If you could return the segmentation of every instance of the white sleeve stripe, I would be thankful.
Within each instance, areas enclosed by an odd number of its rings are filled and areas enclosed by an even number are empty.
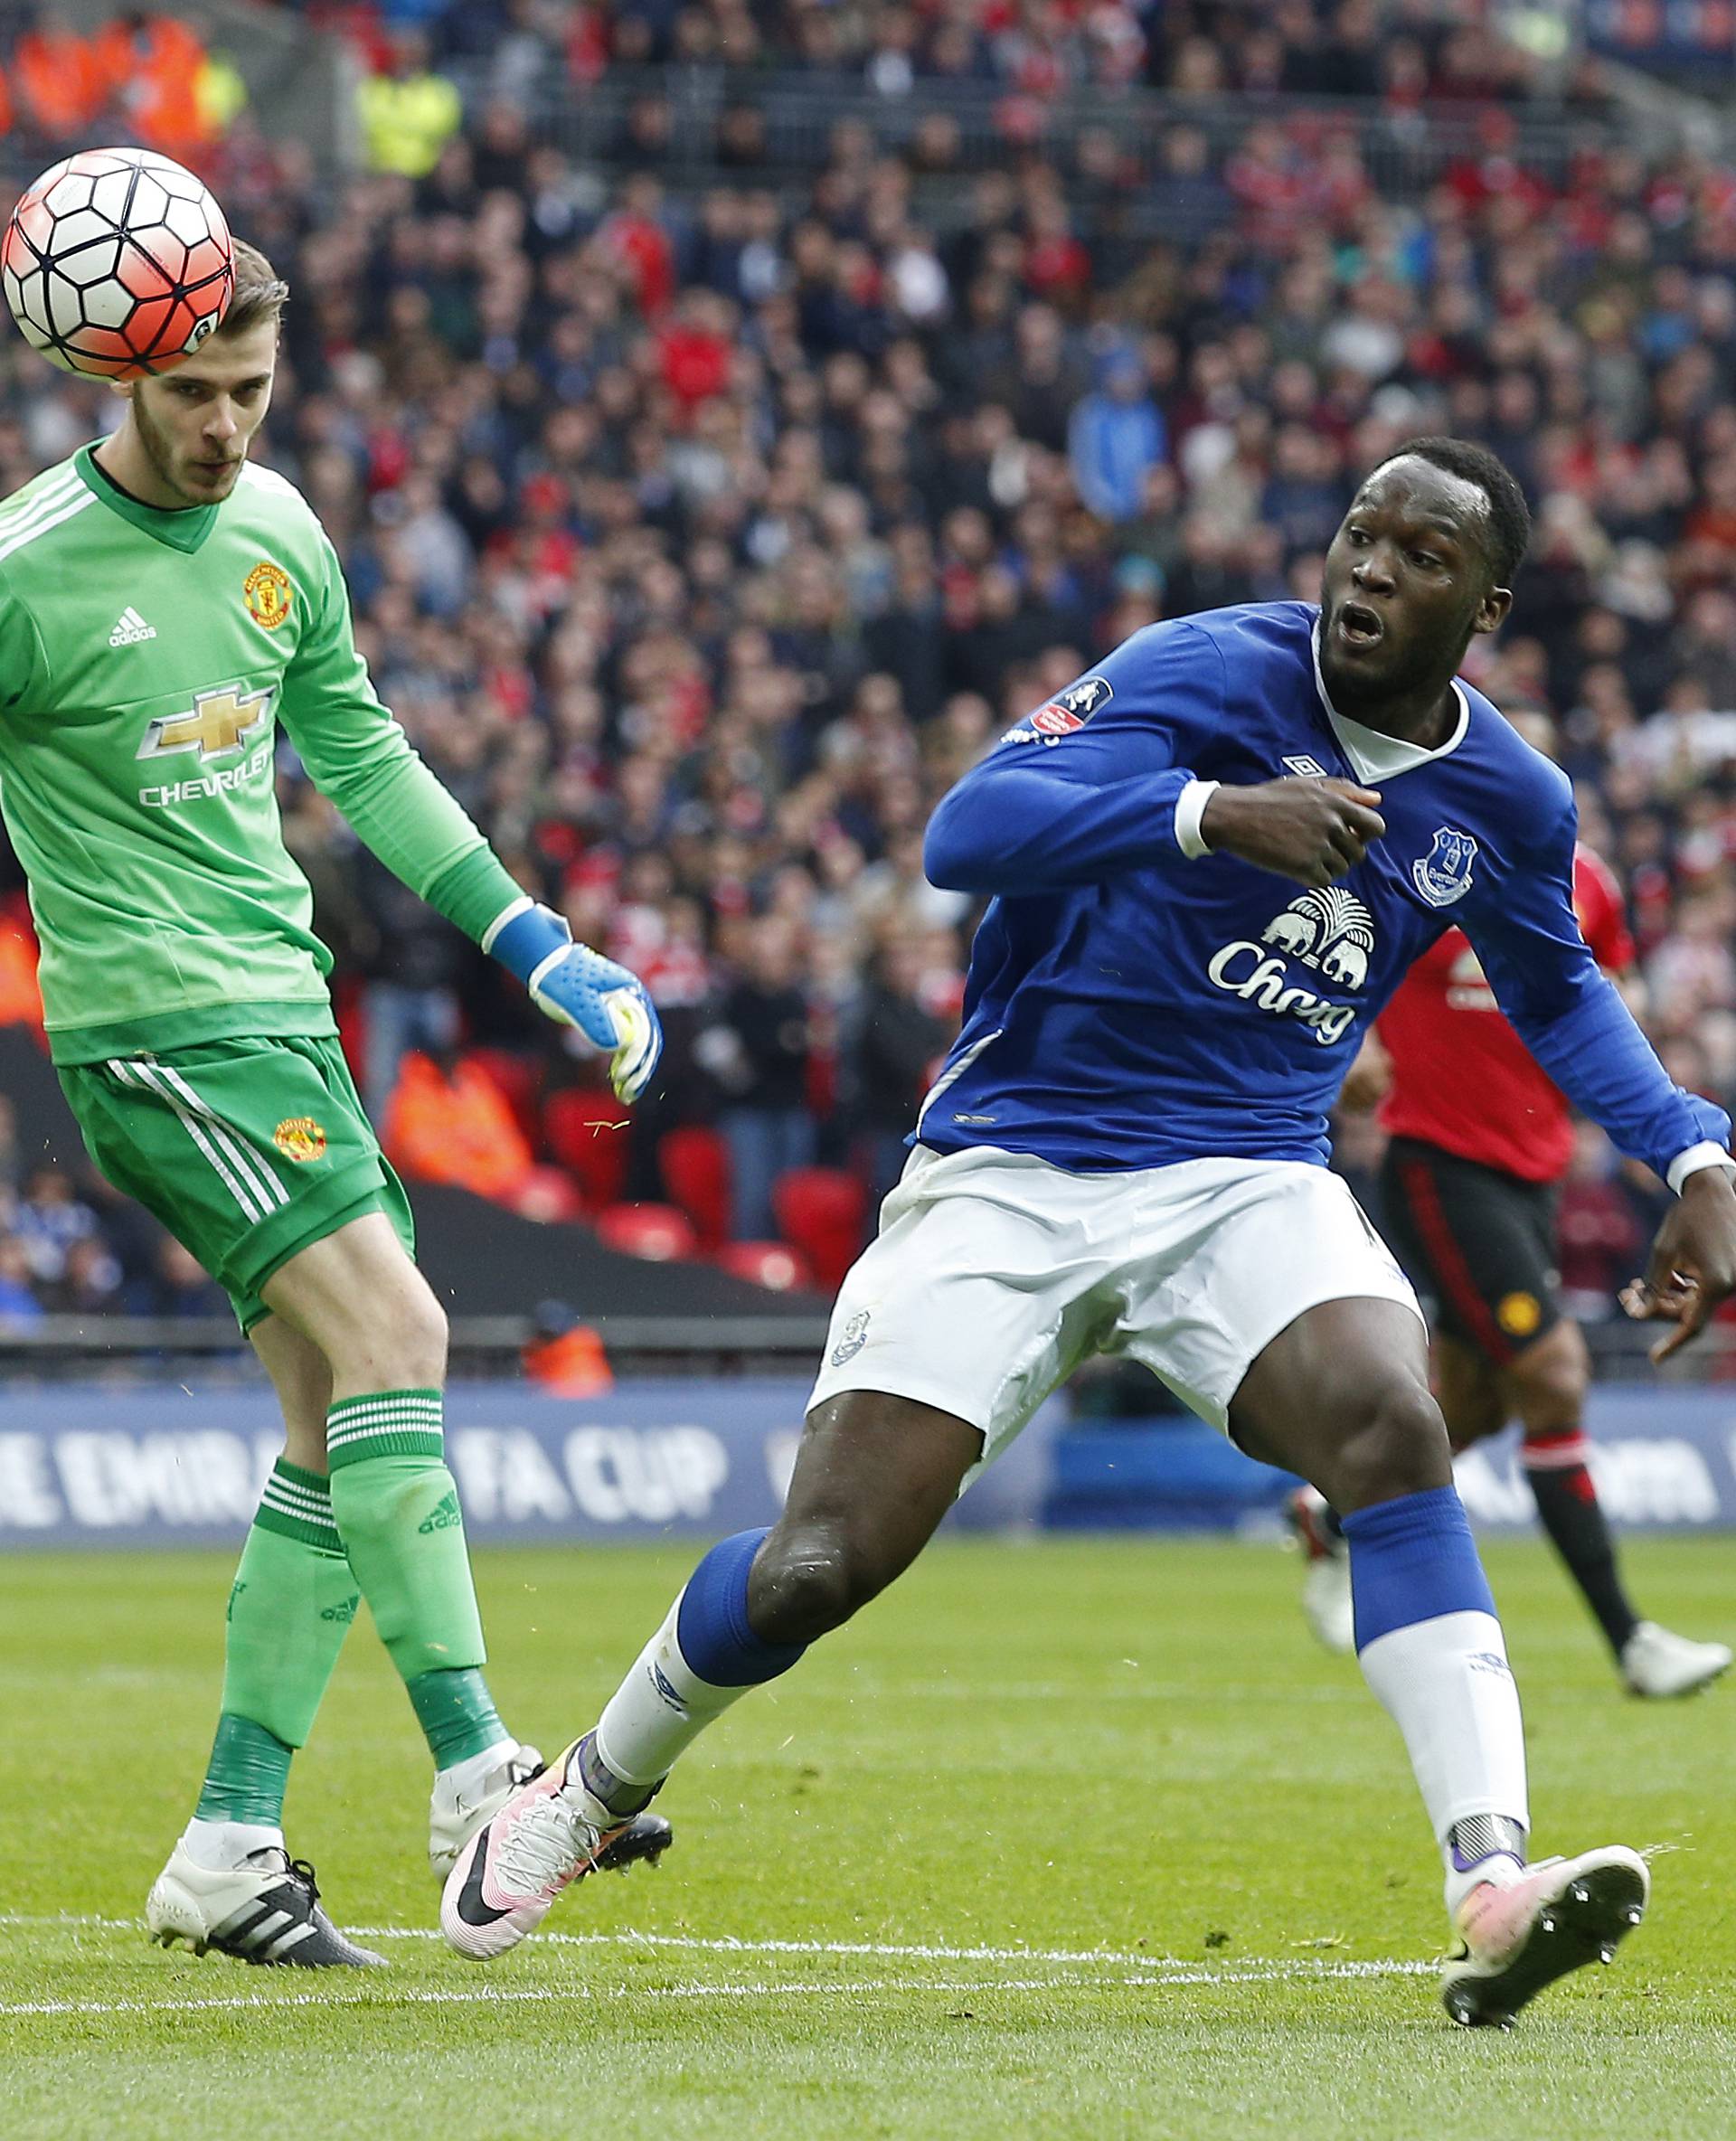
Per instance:
[[[523,894],[500,911],[488,925],[480,940],[480,948],[485,954],[490,954],[500,933],[509,923],[534,907],[535,901],[527,894]]]
[[[1682,1151],[1670,1164],[1666,1176],[1669,1188],[1679,1194],[1685,1181],[1690,1175],[1713,1166],[1736,1169],[1736,1159],[1714,1140],[1707,1139]]]
[[[1202,835],[1201,823],[1205,806],[1221,784],[1217,780],[1194,780],[1189,782],[1178,797],[1175,811],[1175,836],[1181,852],[1190,859],[1199,859],[1212,852]]]

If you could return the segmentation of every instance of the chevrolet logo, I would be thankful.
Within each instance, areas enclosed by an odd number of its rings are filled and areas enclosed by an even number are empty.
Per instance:
[[[237,750],[269,721],[275,693],[270,687],[245,694],[234,684],[195,694],[191,710],[151,719],[150,731],[137,755],[141,759],[197,750],[203,762]]]

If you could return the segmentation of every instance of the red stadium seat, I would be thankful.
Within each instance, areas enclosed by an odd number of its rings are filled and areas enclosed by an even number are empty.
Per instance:
[[[858,1176],[839,1169],[815,1167],[788,1170],[778,1178],[773,1189],[773,1205],[783,1239],[805,1256],[823,1290],[835,1291],[860,1250],[866,1203],[866,1189]]]
[[[465,1051],[468,1060],[492,1081],[506,1100],[521,1130],[534,1147],[538,1144],[537,1103],[541,1065],[506,1050],[479,1046]]]
[[[815,1283],[811,1270],[797,1251],[782,1242],[750,1241],[727,1243],[714,1254],[712,1260],[721,1270],[775,1292],[810,1288]]]
[[[687,1214],[703,1249],[715,1249],[728,1238],[731,1211],[731,1174],[729,1147],[723,1137],[714,1129],[695,1126],[671,1130],[660,1142],[656,1154],[664,1185],[671,1202]]]
[[[599,1238],[609,1249],[650,1260],[664,1261],[693,1257],[698,1248],[697,1238],[685,1215],[673,1206],[646,1203],[613,1205],[598,1215],[595,1223]]]
[[[625,1184],[628,1158],[626,1126],[630,1119],[628,1111],[606,1092],[581,1089],[567,1089],[550,1094],[542,1105],[542,1134],[551,1156],[571,1174],[589,1209],[597,1211],[618,1203]]]

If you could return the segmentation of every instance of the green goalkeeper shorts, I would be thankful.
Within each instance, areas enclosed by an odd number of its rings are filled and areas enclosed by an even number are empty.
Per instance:
[[[228,1292],[244,1332],[269,1313],[259,1290],[288,1259],[367,1211],[382,1210],[412,1255],[413,1223],[402,1185],[381,1151],[335,1036],[223,1040],[150,1054],[57,1068],[91,1159],[113,1185],[141,1203]]]

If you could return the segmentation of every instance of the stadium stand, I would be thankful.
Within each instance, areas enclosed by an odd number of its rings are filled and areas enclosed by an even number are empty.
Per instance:
[[[922,881],[920,832],[933,801],[994,734],[1138,626],[1229,601],[1314,593],[1323,548],[1360,470],[1410,434],[1442,429],[1486,440],[1514,467],[1537,519],[1511,626],[1473,672],[1498,703],[1555,712],[1590,839],[1623,874],[1640,946],[1649,1026],[1677,1076],[1730,1103],[1736,1078],[1736,183],[1724,162],[1624,125],[1595,59],[1550,80],[1463,8],[948,0],[946,5],[418,5],[309,11],[352,38],[380,80],[439,79],[430,156],[399,146],[334,192],[243,124],[200,158],[241,231],[273,253],[296,290],[264,457],[306,488],[339,544],[381,693],[524,880],[648,982],[670,1039],[661,1095],[625,1125],[581,1042],[561,1040],[452,932],[418,920],[283,752],[281,809],[336,956],[345,1035],[373,1106],[450,1055],[498,1098],[478,1163],[651,1254],[710,1253],[732,1271],[828,1284],[899,1164],[901,1133],[957,1021],[972,909]],[[107,420],[92,390],[52,377],[14,340],[0,360],[0,489],[9,489]],[[1649,1189],[1588,1133],[1569,1202],[1576,1301],[1605,1314]],[[0,1245],[0,1317],[58,1288],[40,1194],[14,1175]],[[118,1302],[151,1253],[111,1246]],[[0,1004],[27,1019],[30,991],[5,964]],[[16,941],[18,872],[5,857],[0,882]]]

